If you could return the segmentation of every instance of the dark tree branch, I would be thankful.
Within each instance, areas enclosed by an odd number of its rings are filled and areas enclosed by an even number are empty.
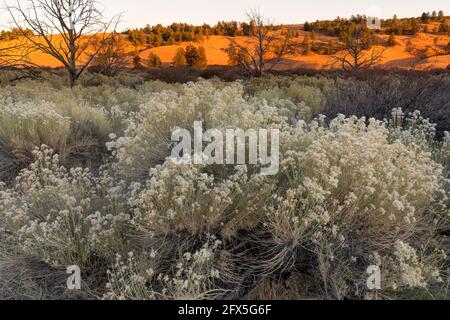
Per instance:
[[[106,22],[96,0],[28,0],[25,8],[17,1],[15,5],[4,4],[10,15],[14,26],[20,31],[22,37],[27,40],[27,50],[36,50],[52,56],[62,64],[68,73],[71,87],[73,87],[76,81],[86,69],[99,51],[87,54],[87,50],[93,42],[100,36],[105,40],[111,37],[114,33],[120,20],[120,14]],[[32,29],[33,35],[26,31],[26,28]],[[86,57],[85,61],[81,61],[81,57]]]
[[[341,65],[342,69],[347,72],[352,73],[357,73],[362,70],[366,70],[374,67],[380,63],[383,57],[385,50],[373,48],[371,49],[367,47],[362,37],[362,33],[358,29],[353,37],[347,41],[343,52],[337,54],[333,57],[336,62]]]
[[[251,38],[253,38],[256,44],[248,46],[238,44],[235,40],[231,40],[231,43],[227,51],[230,59],[230,63],[239,66],[248,73],[254,75],[261,76],[266,72],[272,70],[281,60],[283,56],[287,54],[289,46],[289,38],[287,35],[280,39],[280,37],[275,35],[273,31],[273,22],[265,19],[258,10],[250,10],[247,14],[251,26],[253,27],[251,31]],[[280,46],[276,46],[279,42]]]

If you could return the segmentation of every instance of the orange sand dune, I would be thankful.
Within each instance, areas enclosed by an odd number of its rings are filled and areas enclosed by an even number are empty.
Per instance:
[[[396,36],[397,46],[386,48],[380,66],[384,68],[394,68],[423,70],[437,68],[441,68],[445,69],[450,63],[445,56],[432,57],[437,55],[433,48],[442,48],[450,42],[450,37],[447,35],[436,35],[419,33],[415,36]],[[225,51],[233,40],[240,44],[246,44],[251,45],[252,41],[250,38],[240,37],[232,38],[221,36],[212,36],[207,39],[199,43],[191,43],[196,46],[204,46],[207,55],[208,63],[212,65],[228,65],[228,57]],[[277,69],[284,70],[299,68],[326,69],[336,68],[335,60],[330,56],[312,53],[308,56],[300,55],[294,55],[286,56],[277,67]],[[175,55],[178,48],[182,47],[186,47],[189,43],[181,43],[183,44],[154,48],[143,51],[140,55],[143,59],[147,59],[150,53],[157,54],[161,59],[165,65],[169,65]],[[316,41],[320,41],[326,43],[331,40],[336,40],[336,38],[326,36],[318,35]],[[301,31],[298,38],[292,40],[298,44],[302,43],[305,32]],[[381,41],[387,41],[388,35],[380,35]],[[407,50],[407,44],[410,39],[412,44],[412,49]],[[435,45],[434,38],[439,38]]]
[[[447,66],[450,66],[450,55],[444,55],[442,56],[433,57],[427,58],[422,60],[417,64],[416,69],[421,70],[426,70],[443,68],[447,68]]]
[[[201,42],[193,43],[182,43],[178,45],[175,45],[159,47],[154,48],[143,51],[140,55],[143,59],[147,59],[150,53],[157,54],[161,59],[163,63],[170,64],[172,61],[177,51],[180,47],[184,48],[190,44],[197,46],[203,46],[206,52],[208,64],[213,65],[228,65],[228,56],[225,51],[233,41],[234,41],[240,45],[251,45],[252,41],[251,38],[245,37],[239,37],[211,36]]]
[[[450,41],[449,35],[445,34],[428,34],[420,33],[414,36],[396,36],[397,46],[386,48],[384,54],[381,67],[388,69],[393,68],[423,70],[434,69],[445,69],[450,63],[448,55],[444,55],[443,49]],[[139,54],[144,64],[150,53],[154,53],[160,57],[165,67],[170,65],[179,47],[185,47],[190,44],[197,46],[203,46],[205,49],[209,65],[228,65],[228,57],[225,51],[233,40],[241,45],[251,46],[254,42],[253,38],[245,37],[240,37],[210,36],[202,41],[194,43],[183,43],[169,46],[165,46],[142,50]],[[301,68],[316,69],[329,69],[337,67],[334,60],[331,56],[321,55],[313,53],[306,56],[301,54],[286,56],[276,68],[280,70],[285,70]],[[30,57],[32,62],[44,67],[60,67],[63,65],[54,58],[46,54],[39,52],[33,52]],[[337,41],[335,38],[318,34],[316,41],[324,43],[328,43],[330,40]],[[292,40],[296,44],[300,45],[307,33],[299,29],[299,37]],[[130,43],[127,47],[127,52],[130,56],[129,61],[131,67],[131,56],[136,49]],[[387,41],[388,35],[379,35],[380,41]],[[11,45],[11,42],[0,43],[0,48]],[[61,36],[55,36],[53,41],[56,43],[61,40]],[[87,55],[84,55],[81,60],[86,60]],[[410,46],[407,51],[408,42],[410,42]]]

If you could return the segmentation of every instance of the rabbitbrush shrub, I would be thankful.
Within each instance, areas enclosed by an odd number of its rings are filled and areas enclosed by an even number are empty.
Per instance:
[[[182,84],[125,80],[129,85],[106,79],[101,85],[55,90],[56,84],[42,82],[39,91],[31,81],[1,87],[3,97],[0,109],[0,230],[0,298],[191,299],[295,299],[308,298],[331,299],[368,299],[401,298],[418,292],[425,298],[448,297],[448,240],[445,236],[449,229],[448,173],[450,160],[448,132],[441,140],[436,139],[436,126],[417,112],[408,113],[394,107],[381,119],[336,115],[329,119],[319,115],[326,106],[334,82],[325,78],[273,78],[225,83],[215,79]],[[176,128],[192,129],[193,121],[202,121],[203,128],[263,128],[280,130],[280,170],[275,176],[261,176],[257,167],[249,165],[177,165],[170,159],[171,133]],[[66,266],[79,265],[82,273],[82,290],[75,293],[65,290]],[[367,290],[368,266],[378,266],[382,273],[381,290]],[[95,78],[88,78],[85,83],[94,83]]]

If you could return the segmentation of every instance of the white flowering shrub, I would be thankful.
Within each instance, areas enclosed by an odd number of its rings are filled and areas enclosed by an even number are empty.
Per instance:
[[[152,299],[174,299],[189,300],[212,299],[223,294],[223,290],[219,290],[214,286],[220,279],[220,273],[215,264],[221,241],[212,236],[208,236],[202,247],[193,253],[189,252],[181,253],[177,259],[166,269],[162,268],[158,262],[158,252],[153,249],[145,259],[141,256],[136,258],[134,252],[129,252],[126,260],[118,255],[112,269],[108,271],[109,282],[107,284],[108,292],[104,295],[104,299],[124,300],[129,299],[137,299],[141,300]]]
[[[121,184],[113,184],[113,180],[105,173],[95,178],[88,169],[76,168],[67,169],[60,166],[58,155],[54,154],[52,150],[44,146],[34,150],[35,162],[27,169],[23,170],[17,178],[14,188],[1,191],[0,203],[2,228],[7,236],[4,242],[17,244],[20,251],[31,256],[37,256],[50,265],[55,267],[75,264],[81,266],[91,265],[96,263],[95,259],[108,256],[115,242],[121,239],[117,236],[118,228],[129,219],[125,205],[124,195],[126,191]]]
[[[392,140],[399,139],[405,144],[413,143],[427,151],[431,152],[433,150],[433,146],[435,142],[436,132],[436,125],[430,122],[429,120],[422,117],[419,111],[416,111],[407,115],[400,109],[394,108],[392,111],[391,118],[387,121],[390,132],[390,136]]]
[[[258,105],[248,102],[243,96],[243,87],[239,82],[218,89],[213,83],[202,81],[196,84],[192,83],[184,85],[180,92],[169,90],[156,93],[148,97],[148,102],[140,106],[140,110],[128,118],[128,125],[123,136],[110,142],[107,147],[114,151],[120,166],[127,177],[141,179],[148,176],[149,170],[155,166],[163,163],[170,154],[171,146],[171,134],[177,127],[189,129],[193,126],[194,121],[203,121],[203,125],[207,128],[223,128],[229,126],[244,128],[252,128],[262,126],[265,121],[263,111],[258,113]]]
[[[219,180],[214,175],[202,172],[202,167],[175,164],[173,161],[169,160],[162,165],[150,170],[150,176],[144,189],[133,201],[136,203],[133,220],[138,229],[148,233],[167,233],[173,231],[188,231],[192,234],[204,232],[221,232],[225,235],[233,234],[239,228],[255,226],[260,220],[264,204],[264,199],[271,190],[271,186],[264,182],[261,177],[248,177],[246,166],[236,166],[236,171],[224,180]]]
[[[445,166],[447,173],[447,175],[450,171],[450,134],[449,132],[445,132],[443,139],[439,147],[436,151],[435,150],[437,160]]]
[[[328,128],[314,122],[307,126],[303,122],[289,133],[284,144],[285,156],[281,164],[280,177],[286,184],[286,191],[281,195],[274,195],[274,202],[267,212],[275,243],[304,246],[318,255],[319,269],[324,282],[334,290],[334,297],[343,297],[349,294],[349,279],[356,273],[354,269],[360,267],[362,262],[368,261],[372,250],[385,254],[382,258],[391,259],[394,242],[402,240],[414,239],[426,228],[429,236],[448,220],[447,194],[444,187],[446,183],[442,173],[443,167],[431,160],[431,155],[414,144],[404,144],[398,139],[389,143],[390,132],[382,123],[372,119],[367,126],[365,119],[347,118],[341,116],[331,121]],[[435,273],[439,268],[438,262],[434,269],[427,264],[429,273]],[[285,267],[285,258],[278,261],[278,268]],[[392,274],[405,273],[404,269],[388,271]]]
[[[448,176],[450,168],[450,132],[444,132],[441,140],[437,139],[436,124],[430,122],[429,119],[424,118],[419,111],[407,114],[398,108],[392,109],[391,118],[385,121],[389,129],[390,135],[390,140],[398,139],[408,145],[412,143],[426,151],[432,153],[433,157],[436,161],[444,166],[444,174]]]
[[[323,111],[324,101],[324,97],[320,89],[313,87],[306,86],[293,82],[286,87],[273,87],[257,92],[256,97],[267,100],[269,104],[276,103],[280,100],[285,99],[289,101],[295,105],[295,109],[292,110],[293,116],[299,119],[310,119]]]
[[[415,291],[448,298],[448,261],[449,199],[450,139],[448,133],[437,139],[436,126],[416,112],[407,114],[395,108],[384,121],[341,115],[329,120],[320,114],[332,88],[330,81],[318,78],[273,78],[226,83],[215,80],[184,84],[171,84],[124,77],[112,79],[87,74],[81,85],[68,89],[53,81],[27,81],[0,86],[0,298],[38,297],[40,291],[45,298],[72,298],[65,289],[65,268],[70,265],[81,266],[83,282],[81,298],[126,299],[281,299],[320,298],[332,299],[398,298]],[[201,121],[204,128],[280,129],[280,170],[275,176],[261,176],[257,167],[242,165],[179,165],[170,159],[172,131],[177,128],[192,130],[194,121]],[[377,265],[382,273],[381,289],[373,291],[367,287],[367,267]]]

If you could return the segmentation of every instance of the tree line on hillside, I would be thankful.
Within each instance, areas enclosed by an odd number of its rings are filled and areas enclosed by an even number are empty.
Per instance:
[[[419,32],[429,33],[438,32],[448,32],[448,24],[444,13],[441,9],[439,12],[433,11],[431,14],[427,12],[422,14],[421,17],[415,18],[408,18],[398,19],[397,14],[391,19],[383,20],[382,25],[385,29],[386,34],[405,35],[413,35]],[[426,25],[431,22],[435,22],[440,23],[438,27],[434,29]]]
[[[259,76],[272,69],[291,48],[289,43],[290,33],[275,35],[272,31],[276,28],[270,20],[266,20],[258,10],[251,10],[248,14],[248,22],[240,26],[251,26],[251,31],[246,34],[255,40],[256,46],[247,46],[239,45],[236,41],[232,40],[230,45],[226,51],[229,57],[229,64],[240,68],[250,75]],[[108,75],[115,75],[127,61],[127,55],[125,52],[125,39],[116,33],[112,38],[95,42],[94,51],[99,48],[98,53],[91,63],[96,67],[98,71]],[[171,65],[175,67],[189,66],[198,69],[206,68],[208,63],[205,48],[201,46],[195,46],[191,44],[186,47],[179,47],[172,59]],[[152,52],[144,60],[140,51],[136,50],[131,60],[135,69],[150,68],[157,68],[162,66],[162,60],[156,53]],[[189,28],[189,25],[182,25]]]
[[[430,12],[423,12],[421,17],[421,21],[424,23],[427,23],[433,21],[437,21],[444,22],[445,20],[445,15],[443,11],[441,10],[438,11],[440,12],[433,11],[430,15]]]
[[[0,33],[0,41],[9,41],[16,40],[24,34],[27,36],[33,36],[34,34],[32,30],[25,28],[26,29],[13,28],[10,30],[2,30]]]
[[[380,33],[400,35],[413,35],[419,32],[449,32],[447,18],[442,10],[438,12],[434,11],[431,13],[423,13],[421,17],[413,18],[407,18],[399,19],[396,15],[391,19],[381,20],[381,24],[382,30],[370,29],[372,33]],[[355,26],[366,25],[368,18],[364,15],[357,15],[347,19],[338,17],[333,20],[327,20],[312,22],[305,22],[304,27],[304,31],[317,32],[331,36],[338,37],[342,40],[347,36],[350,30],[355,28]],[[435,22],[440,23],[436,30],[431,30],[426,24],[430,22]]]
[[[129,41],[136,46],[149,46],[154,47],[177,44],[181,42],[202,41],[205,37],[221,35],[222,36],[234,37],[239,36],[251,36],[255,31],[255,26],[254,22],[243,22],[231,21],[229,22],[221,21],[212,27],[208,24],[204,24],[200,26],[196,26],[184,23],[174,23],[168,26],[164,26],[160,24],[153,26],[148,25],[144,28],[135,29],[131,29],[124,32],[128,37]],[[272,26],[275,30],[276,26]]]

